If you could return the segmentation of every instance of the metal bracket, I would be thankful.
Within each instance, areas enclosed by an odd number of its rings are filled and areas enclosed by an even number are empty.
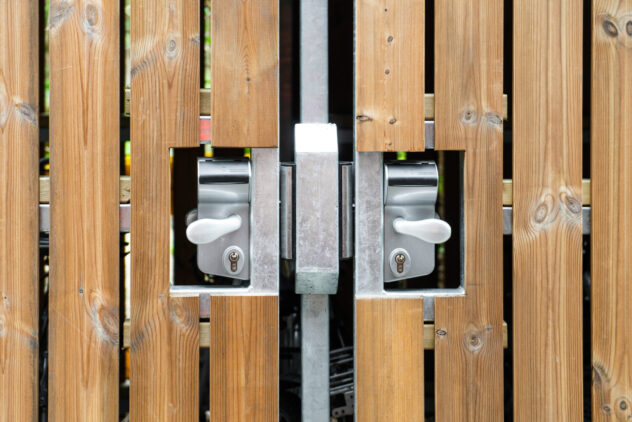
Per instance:
[[[295,125],[296,201],[296,294],[335,294],[337,290],[339,269],[339,195],[338,191],[339,179],[338,175],[339,169],[336,125],[330,124],[309,123]]]

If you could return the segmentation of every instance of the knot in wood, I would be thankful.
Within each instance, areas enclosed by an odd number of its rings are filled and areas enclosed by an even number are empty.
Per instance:
[[[356,116],[356,120],[362,123],[365,122],[371,121],[374,120],[370,117],[366,115],[362,114]]]
[[[85,31],[87,35],[94,37],[98,36],[102,30],[102,12],[99,6],[91,2],[89,2],[84,5],[82,16],[82,24]]]
[[[466,349],[473,353],[478,353],[482,348],[484,344],[484,333],[477,329],[474,328],[467,331],[465,335],[464,341]]]
[[[38,125],[37,124],[37,114],[35,110],[35,107],[26,103],[20,102],[16,104],[16,109],[20,118],[24,121],[34,126]]]
[[[74,9],[74,5],[68,0],[59,0],[51,3],[49,13],[49,30],[53,31],[60,27],[72,14]]]
[[[179,38],[176,34],[172,34],[167,38],[165,48],[165,56],[170,60],[174,60],[178,57],[180,48],[179,47]]]
[[[602,25],[604,32],[609,36],[615,38],[619,35],[619,30],[615,21],[612,17],[608,16],[603,18]]]
[[[447,336],[447,331],[440,329],[438,330],[436,330],[436,335],[440,337],[444,337]]]
[[[460,117],[461,122],[467,125],[475,125],[478,119],[478,115],[476,111],[472,108],[467,108],[461,112]]]
[[[170,317],[173,323],[180,326],[185,327],[192,326],[193,322],[192,316],[188,310],[183,304],[178,301],[174,300],[169,300],[169,307]]]
[[[119,318],[117,310],[114,306],[109,306],[103,302],[99,293],[95,292],[90,295],[90,304],[91,316],[93,325],[101,340],[113,345],[118,345],[119,333]]]
[[[500,114],[493,112],[487,112],[485,115],[485,120],[489,125],[494,127],[501,128],[503,123],[503,120]]]

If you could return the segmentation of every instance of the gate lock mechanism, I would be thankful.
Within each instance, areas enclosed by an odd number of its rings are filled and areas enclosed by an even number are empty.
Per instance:
[[[250,212],[251,190],[251,163],[246,159],[232,159],[200,158],[198,162],[198,204],[197,215],[190,216],[186,232],[187,238],[198,247],[197,263],[200,270],[204,273],[244,280],[249,279],[250,266],[249,262]]]
[[[435,269],[435,244],[445,243],[451,237],[451,228],[448,223],[437,218],[435,211],[438,188],[438,171],[435,163],[428,161],[399,161],[386,163],[384,171],[384,252],[384,281],[390,282],[427,275]]]

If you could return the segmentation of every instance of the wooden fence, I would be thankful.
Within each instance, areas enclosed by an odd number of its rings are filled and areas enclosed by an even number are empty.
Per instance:
[[[435,421],[503,421],[507,394],[513,395],[513,418],[518,421],[578,421],[584,419],[584,358],[592,363],[592,421],[632,420],[632,41],[632,0],[445,0],[433,2],[434,15],[428,15],[424,0],[356,0],[355,142],[358,152],[423,151],[425,119],[436,121],[435,149],[464,151],[465,296],[435,299],[435,326],[423,323],[423,299],[356,299],[356,418],[361,421],[424,420],[424,381],[434,377]],[[51,0],[48,23],[43,20],[43,2],[36,0],[0,0],[0,421],[38,421],[40,396],[40,299],[43,282],[38,247],[40,190],[48,189],[51,207],[48,352],[48,417],[53,421],[110,421],[118,419],[120,348],[131,349],[130,419],[137,422],[199,419],[199,347],[210,347],[210,415],[212,421],[279,420],[278,296],[211,298],[211,321],[201,326],[198,297],[169,297],[169,238],[171,207],[170,149],[200,146],[200,115],[212,114],[212,147],[278,148],[279,133],[279,0],[213,0],[211,15],[211,92],[200,89],[200,0],[131,0],[131,85],[129,109],[121,83],[121,10],[118,0]],[[131,322],[122,321],[119,226],[121,191],[120,144],[121,114],[128,109],[131,132]],[[582,204],[591,207],[591,280],[589,292],[582,285]],[[42,121],[48,121],[50,137],[50,182],[39,183],[39,134]],[[50,74],[50,116],[42,116],[42,73],[44,25],[49,38]],[[513,268],[512,324],[503,327],[503,260]],[[512,124],[512,181],[503,180],[503,121]],[[513,261],[503,254],[503,205],[513,207]],[[503,96],[505,43],[512,43],[512,93],[507,106]],[[582,127],[590,127],[590,169],[582,169]],[[429,59],[434,62],[434,95],[426,94],[424,70]],[[434,20],[434,57],[428,57],[424,22]],[[582,295],[590,294],[590,331],[582,326]],[[581,113],[587,79],[590,83],[590,120],[585,122]],[[434,374],[424,373],[424,349],[434,349]],[[511,381],[504,366],[503,344],[512,352]],[[591,351],[581,349],[585,336],[591,336]],[[591,36],[590,49],[582,47],[585,34]],[[583,71],[583,59],[591,61],[590,73]],[[589,13],[591,26],[581,24]]]

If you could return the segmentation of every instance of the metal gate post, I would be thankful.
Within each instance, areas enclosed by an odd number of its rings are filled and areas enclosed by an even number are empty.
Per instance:
[[[324,422],[329,420],[330,411],[329,398],[329,299],[327,294],[318,293],[318,289],[314,289],[310,292],[300,286],[299,273],[302,269],[299,257],[309,252],[303,248],[308,244],[302,244],[299,235],[301,229],[299,194],[304,187],[300,183],[302,179],[307,185],[310,177],[312,183],[317,182],[314,178],[315,174],[307,173],[311,169],[305,168],[306,173],[301,176],[299,142],[297,138],[296,160],[297,164],[297,242],[296,246],[297,260],[297,293],[304,293],[301,299],[301,326],[302,330],[301,343],[302,357],[301,362],[302,418],[304,422]],[[300,7],[300,74],[301,122],[328,124],[328,0],[302,0]],[[338,242],[336,237],[335,269],[336,275],[329,274],[337,282],[338,256]],[[334,186],[337,194],[338,182],[336,178]],[[326,207],[331,204],[321,203],[316,205]],[[337,174],[337,148],[335,165]],[[325,225],[331,222],[320,222]],[[337,204],[337,196],[334,203]]]

